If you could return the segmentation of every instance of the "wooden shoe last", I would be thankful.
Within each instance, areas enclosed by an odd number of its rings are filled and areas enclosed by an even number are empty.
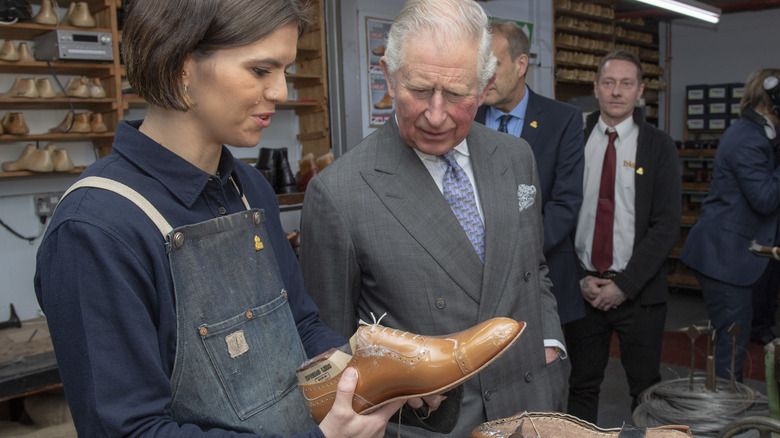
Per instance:
[[[405,400],[444,392],[457,386],[475,375],[500,356],[515,343],[525,328],[525,323],[506,318],[493,318],[464,331],[444,336],[422,336],[373,324],[360,326],[353,338],[353,355],[346,365],[355,368],[359,376],[352,405],[355,412],[367,414],[394,400]],[[304,403],[316,423],[320,422],[330,410],[335,399],[337,385],[343,369],[336,375],[321,379],[321,363],[336,351],[332,350],[311,360],[299,369],[299,387]],[[311,376],[312,383],[301,383],[300,375]]]
[[[668,438],[694,438],[689,427],[677,425],[648,428],[639,428],[626,425],[622,428],[603,429],[571,415],[554,412],[524,412],[515,416],[484,423],[472,430],[469,438],[504,438],[541,437],[570,438],[621,438],[625,437]]]

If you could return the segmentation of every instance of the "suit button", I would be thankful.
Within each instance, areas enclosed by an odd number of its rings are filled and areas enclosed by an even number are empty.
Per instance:
[[[487,389],[484,393],[484,398],[487,402],[488,401],[491,399],[492,395],[492,391],[488,390]]]
[[[446,301],[442,298],[438,298],[435,304],[436,308],[440,309],[444,309],[446,306]]]
[[[526,372],[524,376],[524,380],[529,383],[533,380],[533,376],[531,372]]]
[[[526,272],[524,276],[524,281],[528,283],[531,277],[531,273],[530,272]]]

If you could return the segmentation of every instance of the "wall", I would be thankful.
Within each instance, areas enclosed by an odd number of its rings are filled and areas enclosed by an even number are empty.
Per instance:
[[[368,86],[365,72],[367,63],[366,56],[365,16],[392,20],[404,4],[400,1],[389,2],[385,0],[342,0],[330,6],[331,10],[326,12],[333,22],[337,22],[338,26],[329,26],[329,33],[338,28],[338,33],[329,37],[329,60],[338,59],[340,69],[331,68],[330,78],[339,78],[331,83],[330,94],[335,130],[341,130],[333,143],[334,154],[338,156],[356,144],[374,129],[368,126]],[[547,96],[553,96],[553,48],[552,1],[536,0],[520,2],[516,0],[494,0],[481,4],[485,9],[488,16],[534,23],[532,53],[538,53],[538,64],[529,68],[528,83],[535,91]]]
[[[780,67],[780,37],[777,29],[780,22],[780,9],[771,9],[757,12],[747,12],[724,15],[720,23],[716,26],[694,23],[688,20],[674,20],[671,26],[671,86],[666,98],[670,98],[670,135],[677,140],[683,140],[685,85],[744,82],[749,73],[756,69],[764,67]]]
[[[21,320],[39,316],[39,307],[34,294],[33,279],[35,268],[35,258],[45,227],[35,214],[34,201],[36,195],[63,192],[77,179],[78,175],[45,175],[32,177],[14,178],[0,178],[0,220],[22,236],[39,237],[30,242],[16,237],[4,228],[0,227],[0,322],[8,319],[9,304],[13,304]],[[300,143],[295,139],[298,132],[298,119],[293,110],[280,110],[275,114],[271,126],[264,131],[261,143],[253,148],[244,149],[230,148],[237,158],[257,158],[260,146],[273,148],[288,147],[291,167],[296,173],[301,153]],[[65,110],[24,110],[23,117],[32,132],[44,132],[60,123]],[[63,142],[56,145],[61,148],[66,148],[75,166],[87,166],[96,160],[95,151],[90,142]],[[23,138],[18,142],[0,144],[0,162],[16,160],[27,142]],[[282,213],[282,224],[288,232],[299,228],[299,211]],[[16,75],[0,73],[0,94],[11,88]],[[144,117],[144,110],[130,110],[124,117],[128,119],[139,119]],[[64,85],[72,76],[61,76],[60,80]],[[37,12],[39,5],[33,5],[33,13]],[[61,257],[70,257],[65,252]],[[65,10],[60,8],[61,16]],[[0,111],[3,115],[6,110]]]

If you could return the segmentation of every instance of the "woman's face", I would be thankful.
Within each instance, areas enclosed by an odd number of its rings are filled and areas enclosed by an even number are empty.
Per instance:
[[[183,82],[191,99],[195,102],[195,107],[190,110],[195,124],[192,128],[207,142],[242,147],[253,147],[260,141],[262,130],[269,125],[277,102],[284,102],[287,97],[285,70],[295,61],[298,32],[297,26],[290,24],[280,28],[262,40],[243,46],[217,50],[207,58],[199,59],[189,56],[183,66]]]

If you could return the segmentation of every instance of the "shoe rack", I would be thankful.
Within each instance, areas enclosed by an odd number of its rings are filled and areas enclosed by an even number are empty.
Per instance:
[[[555,47],[555,87],[556,99],[567,102],[574,97],[593,96],[593,83],[596,79],[597,67],[602,57],[613,49],[627,50],[637,55],[643,64],[645,91],[645,116],[650,123],[658,125],[658,94],[666,89],[666,84],[663,79],[664,69],[659,66],[658,37],[658,22],[648,18],[615,18],[614,5],[613,0],[556,0],[554,9]]]
[[[94,132],[90,129],[74,129],[69,132],[57,132],[57,123],[63,124],[68,120],[70,108],[67,98],[61,95],[53,97],[13,97],[8,95],[12,90],[0,90],[0,106],[2,114],[13,114],[19,117],[42,110],[61,110],[61,119],[52,123],[53,132],[30,132],[23,134],[12,134],[4,131],[0,136],[0,147],[12,143],[36,144],[40,150],[50,143],[56,144],[58,149],[67,149],[68,142],[92,142],[100,157],[110,152],[114,129],[122,116],[122,105],[120,87],[117,20],[116,16],[117,0],[89,0],[80,2],[65,0],[58,0],[60,8],[73,8],[81,3],[88,7],[90,16],[95,19],[95,27],[76,27],[62,24],[58,27],[65,30],[106,32],[112,34],[113,61],[104,62],[82,61],[61,61],[51,62],[51,67],[58,76],[80,76],[100,86],[105,93],[70,98],[77,118],[83,118],[88,111],[99,116],[106,128]],[[61,92],[46,62],[22,57],[19,61],[0,60],[0,73],[13,75],[26,80],[34,78],[36,85],[40,79],[48,79],[55,92]],[[55,24],[38,24],[32,21],[26,21],[0,27],[0,37],[6,45],[11,41],[18,46],[26,45],[33,50],[35,37],[57,29]],[[43,173],[21,170],[0,172],[0,178],[38,177]],[[48,0],[30,0],[32,4],[40,5]],[[77,167],[67,172],[80,173],[85,168]],[[67,87],[66,81],[61,79],[62,86]]]

